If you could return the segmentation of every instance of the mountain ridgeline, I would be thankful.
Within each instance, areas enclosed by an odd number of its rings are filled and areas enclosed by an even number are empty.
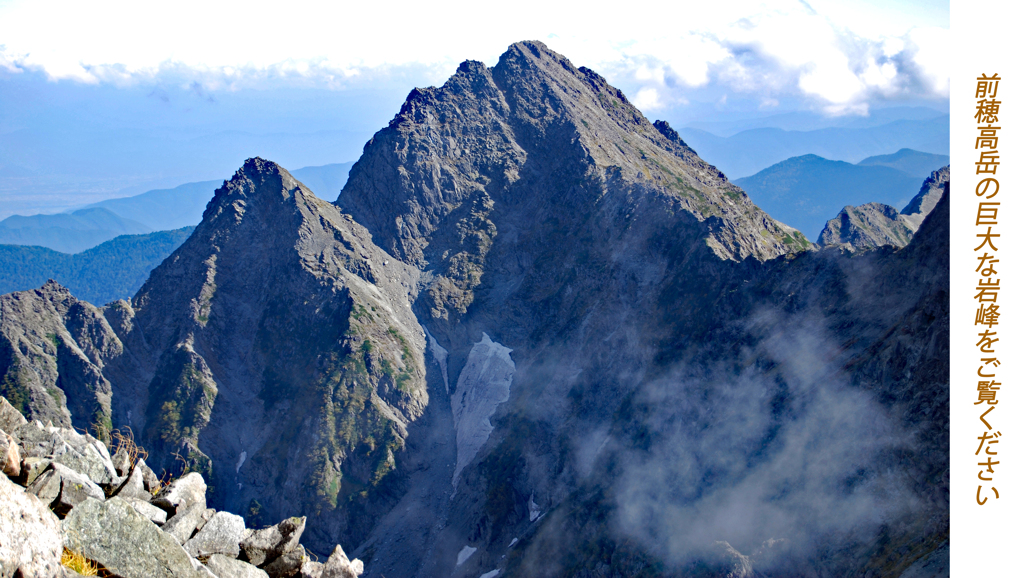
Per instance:
[[[71,255],[36,246],[0,245],[0,294],[39,287],[52,278],[71,290],[74,295],[91,303],[104,304],[121,299],[130,299],[146,281],[150,272],[187,239],[194,227],[185,227],[180,229],[139,235],[123,235],[76,254]]]
[[[912,175],[899,169],[879,164],[858,165],[825,159],[814,155],[805,155],[785,160],[750,177],[736,179],[736,184],[749,193],[753,201],[774,217],[798,229],[812,239],[816,239],[824,223],[835,215],[844,207],[876,202],[902,208],[910,201],[928,174],[949,162],[934,164],[924,176]]]
[[[907,245],[857,252],[817,247],[761,210],[663,122],[651,123],[603,78],[532,41],[511,46],[492,69],[470,60],[440,88],[414,89],[395,118],[366,144],[335,204],[320,200],[286,170],[264,159],[251,159],[215,193],[192,236],[155,270],[133,299],[95,308],[56,284],[0,297],[0,393],[29,418],[99,431],[129,425],[154,456],[154,469],[201,471],[212,503],[257,522],[307,515],[306,548],[325,554],[335,543],[365,562],[367,576],[673,576],[912,575],[922,564],[941,565],[948,552],[948,187]]]

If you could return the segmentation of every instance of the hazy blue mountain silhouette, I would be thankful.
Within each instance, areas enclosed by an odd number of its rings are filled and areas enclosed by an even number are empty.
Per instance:
[[[684,141],[702,157],[726,174],[732,180],[750,175],[790,158],[809,154],[854,163],[871,156],[885,154],[905,148],[945,155],[949,153],[949,115],[944,115],[936,118],[924,120],[902,120],[867,128],[831,128],[809,131],[789,131],[777,128],[761,128],[744,131],[729,137],[721,137],[708,132],[692,128],[683,128],[679,132]]]
[[[872,156],[864,159],[857,164],[863,166],[873,165],[878,166],[886,166],[901,170],[913,176],[926,178],[934,171],[950,163],[949,155],[943,155],[920,152],[912,149],[904,148],[892,154]]]
[[[120,299],[130,299],[146,280],[150,272],[187,239],[194,227],[138,235],[120,236],[80,253],[72,255],[37,246],[0,245],[0,294],[37,288],[51,278],[72,290],[73,294],[92,303],[103,304]]]
[[[784,160],[751,176],[732,181],[745,190],[754,202],[774,218],[801,231],[810,239],[816,239],[823,226],[846,206],[876,202],[898,207],[906,205],[920,189],[922,179],[895,168],[877,165],[855,165],[847,162],[831,160],[810,154]]]
[[[928,120],[943,116],[947,113],[923,106],[898,106],[871,110],[867,116],[853,115],[834,117],[808,111],[796,111],[763,116],[722,121],[700,121],[685,123],[685,127],[701,130],[723,137],[728,137],[746,130],[762,128],[775,128],[791,131],[810,131],[833,127],[838,128],[868,128],[882,125],[901,120]]]
[[[153,190],[131,197],[105,200],[88,206],[104,208],[125,218],[134,220],[149,226],[151,230],[168,230],[197,225],[202,219],[203,212],[216,189],[223,183],[222,179],[184,184],[174,188]],[[353,163],[349,162],[299,168],[294,173],[316,193],[326,198],[334,198],[347,181],[348,172]]]
[[[0,244],[33,245],[45,247],[65,253],[77,253],[121,235],[149,233],[153,229],[132,219],[123,217],[107,209],[99,207],[81,209],[71,213],[26,216],[14,215],[0,222]]]

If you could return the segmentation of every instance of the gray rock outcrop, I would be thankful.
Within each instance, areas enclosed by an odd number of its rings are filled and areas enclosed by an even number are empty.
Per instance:
[[[933,172],[924,182],[918,193],[901,212],[910,227],[916,232],[925,218],[929,215],[942,198],[945,186],[950,182],[950,166],[947,165]]]
[[[0,430],[8,432],[13,432],[28,422],[20,411],[12,406],[5,397],[0,397]]]
[[[245,535],[241,541],[240,546],[244,559],[257,566],[261,565],[280,556],[286,552],[293,550],[298,545],[305,527],[306,521],[305,517],[299,518],[289,518],[276,525],[257,530],[247,530]]]
[[[27,487],[27,492],[36,496],[59,514],[63,514],[90,498],[102,501],[105,497],[104,491],[87,476],[58,463],[54,462]]]
[[[196,574],[188,554],[171,536],[163,532],[146,517],[125,501],[115,497],[105,501],[87,500],[74,508],[62,522],[64,544],[67,548],[101,564],[111,572],[126,578],[172,578],[184,577],[193,578]]]
[[[174,480],[160,490],[151,501],[153,504],[166,510],[171,515],[175,515],[179,511],[192,507],[196,507],[201,510],[205,510],[207,505],[206,500],[207,485],[201,474],[195,472],[191,472],[178,479]]]
[[[43,458],[64,466],[88,476],[93,482],[102,486],[117,486],[121,480],[118,476],[105,446],[90,434],[81,434],[69,428],[43,426],[37,421],[20,427],[14,433],[18,440],[23,458],[32,457]]]
[[[62,546],[59,519],[36,496],[26,493],[10,481],[6,476],[0,475],[0,576],[21,576],[25,578],[49,578],[62,575],[60,561]]]
[[[11,436],[0,430],[0,470],[4,474],[10,477],[18,477],[21,473],[21,456],[20,451],[16,442]]]
[[[225,556],[221,554],[212,554],[207,561],[206,566],[219,578],[267,578],[268,576],[266,572],[248,563]]]
[[[167,512],[160,508],[143,499],[122,496],[118,495],[119,498],[123,499],[127,502],[140,513],[147,517],[150,521],[159,526],[163,526],[167,520]]]
[[[87,459],[70,460],[81,472],[56,461],[28,456],[20,465],[23,472],[7,471],[0,479],[0,571],[3,575],[60,577],[75,575],[71,568],[80,562],[96,565],[108,574],[120,576],[188,576],[192,577],[267,576],[265,572],[246,562],[233,560],[239,553],[242,542],[248,538],[249,552],[284,575],[298,574],[308,560],[299,541],[306,518],[291,518],[259,531],[247,530],[242,516],[206,508],[206,485],[200,474],[189,473],[167,485],[157,498],[145,489],[144,477],[153,475],[140,457],[146,452],[122,442],[116,455],[129,446],[134,459],[120,460],[119,470],[129,475],[122,485],[111,483],[106,486],[117,494],[107,500],[105,491],[88,476],[93,475],[105,481],[111,476],[108,468],[97,468]],[[5,423],[20,425],[16,430],[27,437],[23,440],[4,435],[9,447],[82,449],[95,441],[72,430],[7,419]],[[63,567],[61,551],[84,558]],[[95,448],[98,455],[111,462],[107,448],[101,444]],[[168,521],[165,508],[177,513]],[[213,571],[198,559],[212,563]]]
[[[303,546],[299,545],[297,548],[285,553],[279,557],[262,567],[270,578],[291,578],[299,574],[304,562],[307,558],[306,552]]]
[[[914,231],[895,208],[879,203],[868,203],[857,207],[849,206],[845,207],[836,218],[829,220],[816,241],[820,245],[839,245],[845,243],[857,248],[872,248],[887,245],[902,247],[909,243]]]
[[[74,426],[86,431],[109,431],[111,427],[110,401],[112,393],[110,383],[104,376],[105,361],[123,353],[121,343],[99,309],[73,297],[67,289],[51,280],[38,290],[15,293],[0,298],[0,393],[29,420],[37,420],[68,428]]]
[[[192,557],[199,558],[217,554],[225,555],[231,558],[237,558],[239,551],[239,545],[243,538],[246,529],[243,517],[226,512],[217,512],[196,534],[183,545],[185,549]]]
[[[125,499],[135,499],[144,500],[148,502],[152,500],[154,496],[146,489],[146,471],[148,468],[145,464],[144,459],[139,459],[137,463],[132,467],[126,468],[127,472],[127,476],[125,480],[116,490],[113,494]]]
[[[172,536],[179,544],[183,544],[189,540],[196,531],[202,521],[203,515],[206,509],[203,504],[196,504],[180,510],[175,514],[169,518],[163,527],[163,530]]]
[[[336,547],[324,565],[322,573],[322,578],[356,578],[363,573],[363,566],[360,560],[351,561],[340,546]]]

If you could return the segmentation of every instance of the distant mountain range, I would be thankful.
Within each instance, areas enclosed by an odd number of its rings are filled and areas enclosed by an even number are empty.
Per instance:
[[[202,214],[214,191],[223,181],[212,180],[185,184],[169,189],[152,190],[135,196],[105,200],[88,206],[89,208],[108,211],[117,215],[146,225],[151,230],[168,230],[195,225],[202,219]]]
[[[167,230],[196,225],[201,221],[203,213],[216,188],[223,184],[222,180],[215,180],[183,184],[172,189],[152,190],[133,197],[106,200],[88,206],[106,209],[122,217],[134,220],[149,226],[151,230]],[[300,168],[294,171],[315,192],[326,198],[336,196],[347,180],[349,170],[354,163],[348,162]]]
[[[120,235],[150,233],[153,229],[132,219],[123,217],[107,209],[99,207],[92,207],[78,210],[72,213],[26,216],[14,215],[0,222],[0,244],[41,246],[65,253],[77,253]]]
[[[36,246],[0,245],[0,294],[37,288],[52,278],[67,287],[83,299],[93,303],[104,304],[120,299],[130,299],[146,280],[150,272],[188,238],[194,227],[187,227],[174,230],[138,235],[119,236],[81,253],[71,255]]]
[[[897,169],[917,177],[926,178],[939,167],[950,165],[950,157],[947,155],[931,154],[904,148],[892,154],[872,156],[860,161],[857,165],[864,166],[886,166]]]
[[[216,180],[183,184],[175,188],[154,190],[130,197],[111,199],[92,204],[71,213],[26,216],[14,215],[0,222],[0,244],[36,246],[72,254],[81,252],[122,235],[134,235],[192,227],[200,222],[207,204],[223,181]],[[333,198],[345,184],[352,162],[300,168],[294,171],[316,193]]]
[[[904,207],[920,189],[922,180],[935,170],[948,163],[948,157],[904,149],[894,154],[871,157],[857,165],[837,160],[830,160],[811,154],[790,158],[769,167],[752,176],[732,180],[735,184],[744,189],[754,202],[774,218],[801,231],[810,239],[817,239],[826,222],[834,217],[845,207],[875,202],[897,207]],[[920,174],[922,166],[931,166],[926,173]],[[896,166],[906,167],[914,172],[903,170]]]
[[[871,156],[888,154],[892,151],[907,148],[939,155],[949,155],[949,115],[939,117],[922,120],[903,120],[866,128],[829,128],[810,131],[792,131],[775,128],[762,128],[746,130],[729,137],[722,137],[696,128],[684,128],[678,132],[684,141],[702,157],[722,171],[735,182],[741,177],[753,175],[759,171],[790,158],[809,154],[854,163]]]
[[[875,127],[901,120],[931,120],[948,114],[931,108],[919,106],[914,107],[898,106],[885,108],[872,109],[867,116],[851,115],[840,117],[832,117],[807,111],[791,112],[753,118],[724,121],[700,121],[686,123],[684,127],[705,131],[721,137],[728,137],[743,131],[762,128],[776,128],[788,131],[810,131],[834,127],[857,129]]]

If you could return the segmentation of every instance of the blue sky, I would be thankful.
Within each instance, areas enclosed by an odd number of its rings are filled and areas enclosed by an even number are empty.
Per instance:
[[[63,206],[180,182],[228,176],[251,149],[292,167],[355,160],[364,142],[393,116],[411,87],[441,84],[464,59],[494,63],[511,42],[538,38],[579,65],[593,68],[625,92],[648,117],[668,119],[673,125],[802,111],[838,118],[867,114],[881,106],[912,105],[949,109],[949,5],[945,2],[849,0],[678,2],[594,2],[571,4],[528,1],[488,9],[475,2],[408,2],[325,6],[320,2],[220,2],[184,0],[172,3],[0,0],[0,196],[10,207]],[[211,141],[228,151],[221,156],[204,152]]]

